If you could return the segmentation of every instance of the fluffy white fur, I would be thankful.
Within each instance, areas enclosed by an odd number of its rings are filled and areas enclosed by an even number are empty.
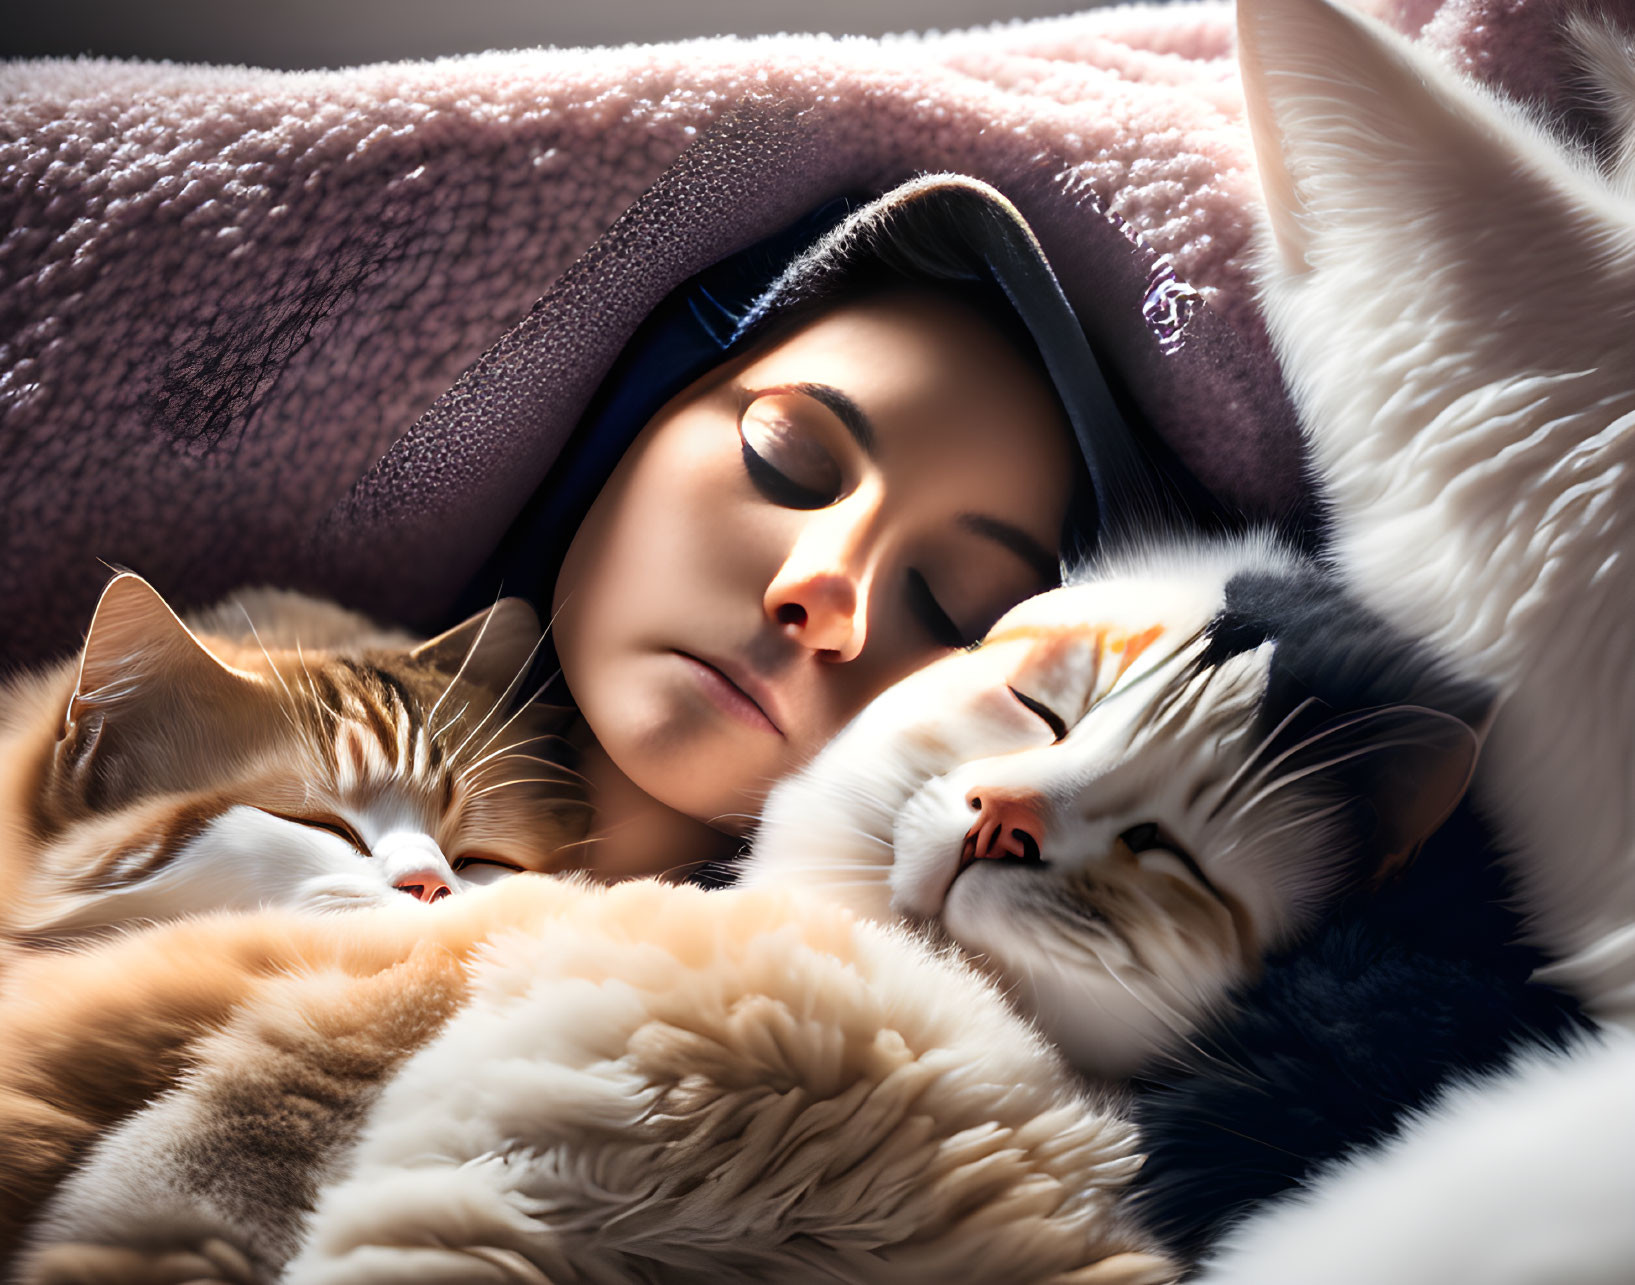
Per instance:
[[[1635,611],[1635,210],[1620,176],[1605,176],[1520,110],[1472,85],[1373,21],[1324,0],[1244,0],[1240,8],[1241,59],[1273,234],[1261,271],[1266,314],[1334,509],[1336,562],[1362,599],[1497,687],[1503,698],[1484,753],[1476,794],[1511,845],[1535,940],[1563,961],[1551,974],[1607,1020],[1635,1023]]]
[[[1534,1054],[1503,1076],[1457,1086],[1430,1112],[1411,1121],[1400,1138],[1317,1179],[1310,1191],[1262,1213],[1232,1233],[1198,1280],[1198,1285],[1446,1285],[1451,1282],[1480,1282],[1484,1285],[1627,1285],[1635,1269],[1635,1040],[1619,1031],[1561,1054]]]
[[[1535,939],[1562,959],[1548,974],[1615,1027],[1635,1024],[1635,463],[1635,204],[1631,199],[1635,62],[1624,34],[1582,22],[1573,33],[1625,138],[1605,174],[1516,107],[1485,93],[1372,21],[1325,0],[1240,0],[1240,51],[1271,227],[1261,268],[1266,312],[1336,516],[1336,563],[1365,600],[1496,686],[1502,698],[1478,772],[1477,796],[1509,842]],[[1603,1042],[1524,1059],[1510,1074],[1457,1088],[1399,1139],[1317,1181],[1310,1191],[1241,1227],[1204,1277],[1210,1283],[1481,1281],[1493,1285],[1609,1285],[1635,1278],[1635,1040],[1614,1029]]]

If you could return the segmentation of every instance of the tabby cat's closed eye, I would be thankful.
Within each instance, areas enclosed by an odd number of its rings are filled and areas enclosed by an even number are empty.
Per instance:
[[[267,808],[260,809],[281,820],[332,834],[348,843],[361,854],[368,855],[370,851],[369,845],[349,822],[333,814],[299,815],[286,813]]]

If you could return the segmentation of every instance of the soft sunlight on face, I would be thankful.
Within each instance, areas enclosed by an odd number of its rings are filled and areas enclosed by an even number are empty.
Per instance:
[[[744,833],[771,784],[807,760],[878,692],[925,663],[981,635],[1010,605],[1055,583],[1057,543],[1069,500],[1076,456],[1066,421],[1047,381],[969,306],[930,292],[905,291],[842,305],[707,375],[674,398],[645,427],[596,500],[569,549],[553,593],[554,637],[566,684],[603,752],[636,787],[669,808],[732,833]]]

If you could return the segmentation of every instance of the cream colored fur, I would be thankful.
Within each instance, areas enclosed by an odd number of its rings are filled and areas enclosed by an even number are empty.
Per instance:
[[[287,1221],[255,1231],[243,1199],[267,1153],[267,1124],[335,1099],[314,1089],[327,1061],[358,1065],[358,1046],[419,1048],[370,1106],[355,1148],[294,1139],[328,1182],[285,1279],[292,1282],[744,1280],[1164,1282],[1173,1271],[1117,1213],[1118,1195],[1140,1162],[1133,1133],[1111,1097],[1085,1087],[969,966],[906,933],[771,891],[715,892],[646,883],[604,888],[523,877],[408,917],[372,912],[327,921],[337,935],[389,936],[418,921],[430,947],[366,977],[286,968],[241,1005],[220,1034],[199,1033],[184,1080],[96,1150],[43,1219],[20,1281],[271,1280],[291,1239]],[[484,919],[490,931],[470,974],[471,996],[429,1042],[413,1021],[419,994],[440,1014],[460,989],[436,963],[443,916],[460,942]],[[382,1032],[359,1018],[383,998],[396,1019]],[[335,1119],[335,1138],[350,1143],[348,1122]]]

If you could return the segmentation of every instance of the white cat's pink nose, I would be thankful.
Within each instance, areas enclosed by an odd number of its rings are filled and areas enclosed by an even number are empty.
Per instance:
[[[435,872],[425,871],[403,876],[392,885],[398,890],[408,894],[423,902],[434,902],[451,895],[451,889],[445,880]]]
[[[976,860],[1010,858],[1033,864],[1042,863],[1041,845],[1045,830],[1043,797],[1030,789],[995,787],[974,787],[966,794],[966,803],[978,815],[965,837],[960,864],[962,869]]]

